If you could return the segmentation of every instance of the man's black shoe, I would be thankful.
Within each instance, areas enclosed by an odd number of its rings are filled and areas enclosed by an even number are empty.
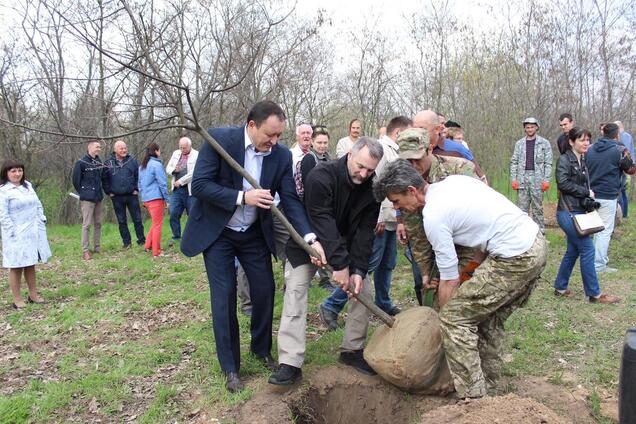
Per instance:
[[[302,369],[286,364],[280,364],[279,368],[269,377],[268,382],[269,384],[278,385],[291,385],[295,383],[302,378]]]
[[[244,386],[239,377],[239,374],[234,372],[225,372],[226,380],[226,389],[231,392],[234,393],[240,392],[244,387]]]
[[[319,314],[322,321],[325,326],[330,330],[336,330],[338,327],[338,315],[331,311],[326,308],[321,304],[319,308]]]
[[[394,316],[400,313],[401,311],[400,307],[394,306],[392,308],[387,311],[386,311],[389,315]]]
[[[123,245],[123,249],[129,249],[131,247],[131,243],[128,243]]]
[[[360,372],[364,374],[373,376],[377,374],[369,365],[363,357],[363,350],[358,350],[356,351],[341,352],[339,358],[339,362],[346,365],[351,366]]]
[[[272,354],[269,354],[265,356],[259,356],[257,355],[259,362],[267,368],[272,371],[276,371],[278,364],[271,355]]]

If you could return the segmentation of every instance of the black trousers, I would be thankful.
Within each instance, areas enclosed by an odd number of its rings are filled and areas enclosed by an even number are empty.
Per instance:
[[[255,223],[246,232],[238,232],[225,228],[217,240],[203,252],[204,261],[210,285],[213,328],[218,359],[222,370],[226,372],[238,372],[240,368],[240,335],[237,316],[237,297],[236,274],[234,259],[238,258],[244,269],[248,279],[252,305],[251,326],[251,351],[261,357],[270,354],[272,345],[272,325],[275,287],[270,253],[259,225]]]
[[[143,225],[141,219],[141,212],[138,197],[137,195],[130,194],[128,195],[115,195],[111,197],[112,202],[119,226],[119,231],[124,245],[127,245],[131,244],[131,235],[128,228],[126,210],[127,207],[134,225],[138,244],[143,244],[145,240]]]

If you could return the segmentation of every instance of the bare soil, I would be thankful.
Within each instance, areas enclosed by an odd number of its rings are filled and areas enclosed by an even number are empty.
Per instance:
[[[458,404],[441,407],[427,413],[421,417],[421,424],[433,423],[440,424],[490,424],[494,423],[561,424],[570,423],[570,420],[560,417],[545,406],[530,398],[522,398],[514,394],[509,394],[504,396],[488,397],[478,400],[457,402]]]
[[[287,390],[266,384],[252,398],[223,415],[235,419],[237,423],[258,424],[272,423],[281,424],[343,424],[426,423],[535,423],[539,424],[586,423],[595,422],[587,406],[587,393],[582,389],[570,389],[552,384],[543,379],[511,380],[503,383],[515,388],[514,393],[466,402],[458,401],[450,395],[446,397],[408,394],[377,377],[363,375],[348,367],[333,366],[314,370],[302,383]]]

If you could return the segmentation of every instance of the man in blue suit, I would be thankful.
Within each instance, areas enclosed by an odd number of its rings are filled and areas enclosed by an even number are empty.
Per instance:
[[[191,183],[194,200],[182,239],[181,250],[187,257],[203,253],[211,294],[213,328],[218,359],[227,379],[226,388],[235,393],[244,387],[239,377],[240,361],[240,337],[236,309],[236,280],[234,258],[238,257],[250,282],[250,294],[252,301],[251,332],[251,351],[271,369],[277,365],[271,356],[274,295],[275,288],[270,255],[275,254],[273,222],[270,210],[275,193],[279,194],[282,206],[293,226],[324,259],[324,251],[311,230],[305,210],[296,193],[292,172],[292,156],[288,148],[277,143],[284,129],[286,116],[280,106],[270,101],[263,101],[255,104],[248,114],[246,125],[242,127],[209,129],[209,133],[264,189],[255,189],[225,162],[215,150],[205,141],[201,147]]]

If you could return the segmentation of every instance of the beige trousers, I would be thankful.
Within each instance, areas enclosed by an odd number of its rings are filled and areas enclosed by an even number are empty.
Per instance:
[[[93,235],[94,251],[100,251],[102,215],[102,206],[101,202],[80,201],[80,204],[82,216],[82,235],[81,240],[83,252],[89,252],[89,235],[91,224],[93,227],[94,233]]]
[[[289,365],[300,368],[304,362],[306,346],[306,322],[309,284],[318,268],[310,263],[293,268],[288,260],[285,266],[285,279],[286,287],[282,314],[278,334],[278,343],[279,363]],[[344,335],[340,351],[350,351],[363,349],[366,338],[369,321],[369,313],[363,305],[356,301],[350,301],[349,305],[348,316],[345,324]],[[367,277],[365,278],[362,293],[367,296],[371,297],[371,286]]]

